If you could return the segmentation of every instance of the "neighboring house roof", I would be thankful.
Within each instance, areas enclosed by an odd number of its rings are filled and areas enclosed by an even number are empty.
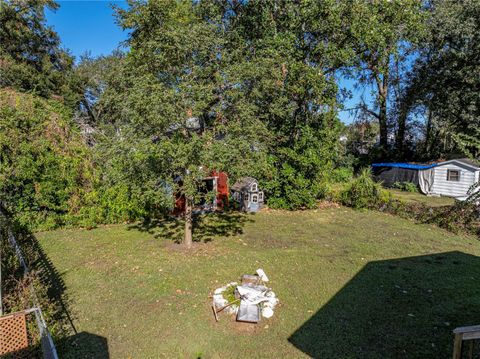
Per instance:
[[[438,163],[437,165],[440,166],[448,164],[456,163],[467,167],[476,171],[480,170],[480,167],[478,163],[474,161],[467,158],[463,158],[461,159],[455,159],[443,162]]]
[[[235,184],[230,188],[235,191],[240,191],[249,190],[252,184],[257,182],[254,178],[250,177],[241,177],[243,178],[239,178]]]
[[[391,167],[409,169],[416,170],[420,170],[429,169],[437,166],[439,164],[433,164],[423,165],[419,164],[403,163],[376,163],[372,164],[372,167]]]

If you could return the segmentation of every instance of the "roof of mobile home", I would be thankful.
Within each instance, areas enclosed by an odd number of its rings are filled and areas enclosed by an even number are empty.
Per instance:
[[[480,170],[479,164],[472,160],[464,158],[460,159],[456,159],[435,163],[428,164],[406,163],[392,163],[394,162],[389,163],[385,162],[386,163],[376,163],[372,164],[372,167],[387,167],[408,169],[415,170],[423,170],[428,169],[439,166],[443,166],[443,165],[456,163],[464,166],[476,171],[476,170]]]
[[[371,165],[373,166],[371,167],[390,167],[407,169],[418,170],[422,170],[431,168],[437,166],[437,164],[422,165],[422,164],[401,163],[375,163]]]

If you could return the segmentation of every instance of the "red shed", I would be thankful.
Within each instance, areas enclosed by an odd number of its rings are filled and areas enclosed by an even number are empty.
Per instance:
[[[221,211],[229,205],[229,196],[228,177],[226,173],[214,170],[210,174],[210,176],[206,177],[202,180],[203,184],[202,188],[198,191],[211,192],[215,192],[216,196],[213,203],[208,203],[204,201],[199,204],[195,204],[194,209],[198,210],[215,211]],[[175,197],[175,203],[173,211],[173,215],[182,215],[185,211],[185,198],[184,194],[177,193]],[[178,185],[182,186],[182,181],[178,180]]]
[[[211,177],[216,185],[216,206],[215,210],[222,210],[229,205],[229,196],[228,177],[225,172],[218,172],[214,170],[211,174]]]

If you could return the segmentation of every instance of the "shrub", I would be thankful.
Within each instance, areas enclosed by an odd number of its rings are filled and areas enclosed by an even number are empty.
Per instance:
[[[404,218],[412,220],[418,223],[433,224],[439,227],[454,233],[463,232],[478,235],[480,234],[480,207],[474,203],[468,202],[458,202],[454,205],[450,206],[436,207],[431,207],[422,203],[409,203],[397,199],[393,199],[377,207],[380,211],[392,214]]]
[[[28,94],[23,94],[10,90],[0,90],[0,167],[0,199],[13,214],[24,224],[36,229],[50,229],[62,224],[63,216],[73,210],[71,205],[72,199],[77,197],[86,189],[91,187],[93,173],[90,150],[83,142],[80,132],[73,120],[71,111],[58,101],[44,99]]]
[[[454,205],[437,208],[431,208],[430,210],[418,213],[419,220],[424,223],[432,223],[453,233],[462,232],[466,232],[478,235],[480,234],[480,211],[479,206],[474,203],[468,202],[458,202]]]
[[[409,182],[395,182],[393,185],[393,187],[402,191],[409,192],[413,193],[418,192],[418,186],[413,183]]]
[[[316,208],[318,199],[324,198],[327,191],[327,184],[330,180],[334,164],[338,157],[336,146],[338,137],[337,128],[328,126],[329,120],[325,119],[326,123],[323,129],[308,125],[302,126],[294,143],[278,145],[275,149],[274,154],[270,155],[268,160],[270,169],[263,184],[269,207],[293,210],[297,209]]]
[[[388,213],[420,223],[433,224],[452,232],[464,232],[476,235],[480,235],[480,206],[478,202],[480,199],[480,192],[474,193],[475,189],[471,189],[471,196],[469,200],[464,202],[458,202],[454,205],[450,206],[436,207],[430,207],[421,203],[409,203],[393,198],[390,192],[383,189],[379,183],[374,182],[368,169],[363,169],[360,175],[347,184],[344,185],[342,189],[331,190],[329,195],[332,200],[338,201],[347,206],[355,208],[366,208],[373,209]],[[414,187],[415,185],[408,183]]]
[[[480,181],[478,181],[471,186],[468,191],[468,197],[467,201],[475,205],[480,206]]]
[[[355,208],[375,208],[384,203],[388,203],[391,199],[391,195],[381,187],[381,185],[373,180],[369,169],[363,169],[358,177],[355,178],[348,184],[340,195],[340,199],[342,204]]]
[[[345,183],[350,181],[354,176],[353,169],[349,167],[338,167],[340,168],[336,168],[331,172],[330,177],[330,181],[334,183]]]

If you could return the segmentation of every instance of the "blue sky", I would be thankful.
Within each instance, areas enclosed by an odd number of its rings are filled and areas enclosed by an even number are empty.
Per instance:
[[[65,0],[61,1],[57,1],[61,7],[55,12],[47,11],[46,16],[49,25],[53,26],[55,30],[59,35],[61,39],[63,47],[69,50],[77,59],[88,51],[92,56],[107,55],[120,46],[120,43],[126,39],[127,34],[121,30],[119,26],[115,23],[115,19],[113,15],[112,4],[120,6],[126,6],[126,1],[119,0],[115,1],[109,0]],[[348,89],[352,90],[354,94],[353,99],[346,101],[345,106],[348,108],[354,107],[358,102],[362,95],[369,100],[369,89],[361,92],[354,90],[354,82],[351,80],[341,80],[340,85]],[[339,116],[342,121],[348,123],[352,121],[353,117],[349,112],[344,111],[339,113]]]
[[[58,2],[60,8],[54,12],[48,11],[46,13],[48,24],[54,27],[61,39],[63,46],[71,51],[76,58],[88,51],[90,52],[92,56],[105,55],[110,53],[119,46],[120,42],[126,39],[126,35],[115,22],[111,5],[112,4],[123,6],[127,5],[125,1],[98,0],[94,1],[86,0],[63,0]]]

